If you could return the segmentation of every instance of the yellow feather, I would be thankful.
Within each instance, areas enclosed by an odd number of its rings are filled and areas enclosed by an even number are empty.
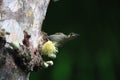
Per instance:
[[[46,41],[48,42],[44,43],[41,50],[42,50],[42,54],[45,55],[49,56],[50,57],[54,57],[52,56],[56,57],[55,53],[59,52],[58,51],[56,47],[55,46],[56,43],[55,43],[51,41]]]

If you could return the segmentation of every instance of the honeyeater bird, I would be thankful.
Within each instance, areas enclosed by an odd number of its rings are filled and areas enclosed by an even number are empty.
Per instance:
[[[63,33],[56,33],[52,35],[49,35],[48,37],[50,41],[51,39],[51,41],[56,43],[56,45],[54,46],[59,47],[63,45],[67,42],[79,36],[79,35],[75,33],[71,33],[67,35],[66,35]]]
[[[58,47],[62,46],[62,45],[68,41],[73,39],[79,36],[79,35],[75,33],[71,33],[68,35],[63,34],[65,33],[55,33],[55,34],[47,36],[48,41],[46,41],[43,45],[41,49],[43,55],[47,55],[47,56],[52,58],[56,58],[56,54],[58,51]],[[46,34],[45,35],[46,37]]]

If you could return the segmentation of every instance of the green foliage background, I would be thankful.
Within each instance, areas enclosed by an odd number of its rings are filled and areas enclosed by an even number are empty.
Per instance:
[[[49,34],[52,34],[56,32],[63,32],[67,34],[71,32],[75,32],[79,34],[80,34],[80,38],[79,38],[67,43],[63,48],[59,49],[60,50],[57,56],[57,59],[54,60],[54,66],[52,66],[46,69],[43,69],[37,72],[33,72],[31,75],[30,80],[120,80],[120,9],[119,0],[91,0],[61,0],[55,3],[53,2],[50,3],[47,13],[46,18],[43,25],[43,30]]]

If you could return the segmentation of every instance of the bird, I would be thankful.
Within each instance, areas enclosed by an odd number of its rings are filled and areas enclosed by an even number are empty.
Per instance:
[[[55,46],[57,47],[61,47],[63,45],[67,42],[80,36],[79,34],[73,33],[73,32],[67,35],[63,33],[59,32],[60,33],[56,33],[52,35],[49,35],[48,38],[50,40],[53,42],[57,43],[56,44]]]
[[[56,33],[52,35],[49,35],[45,34],[45,33],[44,31],[43,36],[47,41],[42,45],[41,49],[40,49],[43,55],[46,55],[51,58],[56,58],[56,53],[58,53],[58,48],[63,45],[70,40],[71,40],[79,36],[79,35],[75,33],[71,33],[67,35],[63,33],[59,32],[60,33]]]

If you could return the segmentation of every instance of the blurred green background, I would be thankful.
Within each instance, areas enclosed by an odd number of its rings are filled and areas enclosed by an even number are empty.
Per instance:
[[[57,57],[54,61],[54,66],[48,67],[50,68],[40,70],[36,72],[32,72],[31,77],[30,75],[30,80],[120,80],[120,1],[118,0],[61,0],[57,2],[55,2],[51,1],[47,13],[46,18],[43,25],[43,30],[49,34],[53,34],[56,32],[63,32],[67,34],[71,32],[74,32],[80,34],[80,37],[67,43],[64,47],[60,48]]]

